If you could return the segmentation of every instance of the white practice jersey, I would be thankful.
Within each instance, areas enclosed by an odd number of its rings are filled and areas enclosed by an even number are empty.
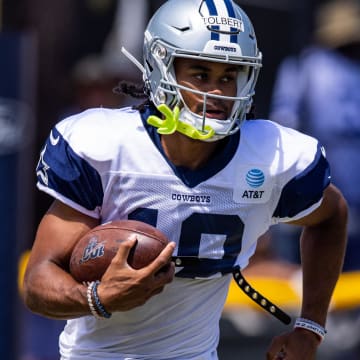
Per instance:
[[[219,338],[218,324],[227,294],[232,271],[237,266],[244,269],[255,250],[257,240],[272,224],[297,219],[312,212],[321,202],[323,190],[329,183],[329,169],[323,151],[315,139],[267,120],[253,120],[244,122],[239,133],[230,136],[226,146],[203,168],[193,171],[172,165],[165,156],[156,129],[146,124],[146,119],[153,111],[150,107],[143,113],[127,108],[118,110],[93,109],[65,119],[53,128],[41,154],[37,169],[38,187],[55,198],[85,214],[99,219],[102,223],[116,219],[132,219],[146,222],[158,228],[177,244],[174,255],[201,260],[177,269],[175,280],[160,294],[152,298],[144,305],[130,311],[116,313],[108,320],[98,320],[91,316],[69,320],[60,338],[60,350],[63,359],[82,360],[89,359],[217,360],[216,350]]]

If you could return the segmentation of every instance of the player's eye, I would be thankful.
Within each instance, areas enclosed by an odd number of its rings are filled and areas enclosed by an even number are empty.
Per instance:
[[[200,72],[202,73],[197,73],[193,74],[193,77],[197,79],[198,80],[207,80],[208,78],[208,74],[204,72]]]
[[[227,83],[232,82],[236,80],[236,76],[235,74],[233,75],[227,75],[223,77],[222,77],[221,81],[225,83]]]

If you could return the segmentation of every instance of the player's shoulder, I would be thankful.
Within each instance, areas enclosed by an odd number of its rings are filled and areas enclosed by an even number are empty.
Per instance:
[[[117,109],[99,108],[94,108],[68,117],[59,122],[50,133],[50,140],[57,135],[61,137],[75,152],[79,154],[84,153],[91,157],[93,155],[110,154],[114,152],[114,148],[118,147],[125,139],[131,138],[136,130],[141,124],[141,119],[138,111],[129,107]]]
[[[126,126],[126,124],[132,123],[127,121],[136,118],[138,115],[138,111],[130,107],[123,108],[116,109],[104,108],[92,108],[70,116],[62,120],[56,126],[63,136],[69,136],[72,134],[79,132],[88,134],[95,133],[111,132],[113,128]]]
[[[249,120],[244,123],[241,129],[243,136],[252,141],[258,142],[263,145],[274,144],[278,148],[285,146],[292,146],[296,148],[298,146],[300,151],[304,146],[306,144],[316,144],[318,140],[309,135],[303,133],[295,129],[283,126],[271,120],[258,119],[256,120]]]
[[[276,161],[286,167],[290,166],[297,162],[301,162],[308,163],[312,162],[318,150],[319,145],[317,139],[313,137],[291,128],[283,126],[270,120],[259,119],[246,121],[241,128],[241,136],[249,145],[249,147],[264,159],[268,159],[268,163]]]

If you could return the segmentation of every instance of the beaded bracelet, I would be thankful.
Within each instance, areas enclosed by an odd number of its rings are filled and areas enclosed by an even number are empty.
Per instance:
[[[109,319],[112,315],[111,313],[107,312],[101,302],[99,297],[97,293],[97,288],[100,283],[100,281],[96,280],[98,281],[93,282],[92,287],[92,296],[95,302],[95,306],[97,311],[101,317]]]
[[[310,331],[314,333],[319,337],[320,341],[324,340],[325,335],[327,332],[325,328],[319,324],[311,320],[310,320],[303,318],[297,318],[295,322],[294,328],[302,328]]]
[[[92,292],[93,290],[94,282],[90,282],[88,285],[87,290],[87,299],[88,303],[91,313],[94,317],[98,319],[102,319],[102,318],[98,313],[95,308],[92,298]]]

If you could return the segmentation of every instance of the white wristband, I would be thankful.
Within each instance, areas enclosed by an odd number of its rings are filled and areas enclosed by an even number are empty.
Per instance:
[[[297,318],[295,322],[294,328],[302,328],[310,331],[314,333],[322,340],[324,339],[325,335],[327,332],[325,328],[319,324],[311,320],[310,320],[303,318]]]

